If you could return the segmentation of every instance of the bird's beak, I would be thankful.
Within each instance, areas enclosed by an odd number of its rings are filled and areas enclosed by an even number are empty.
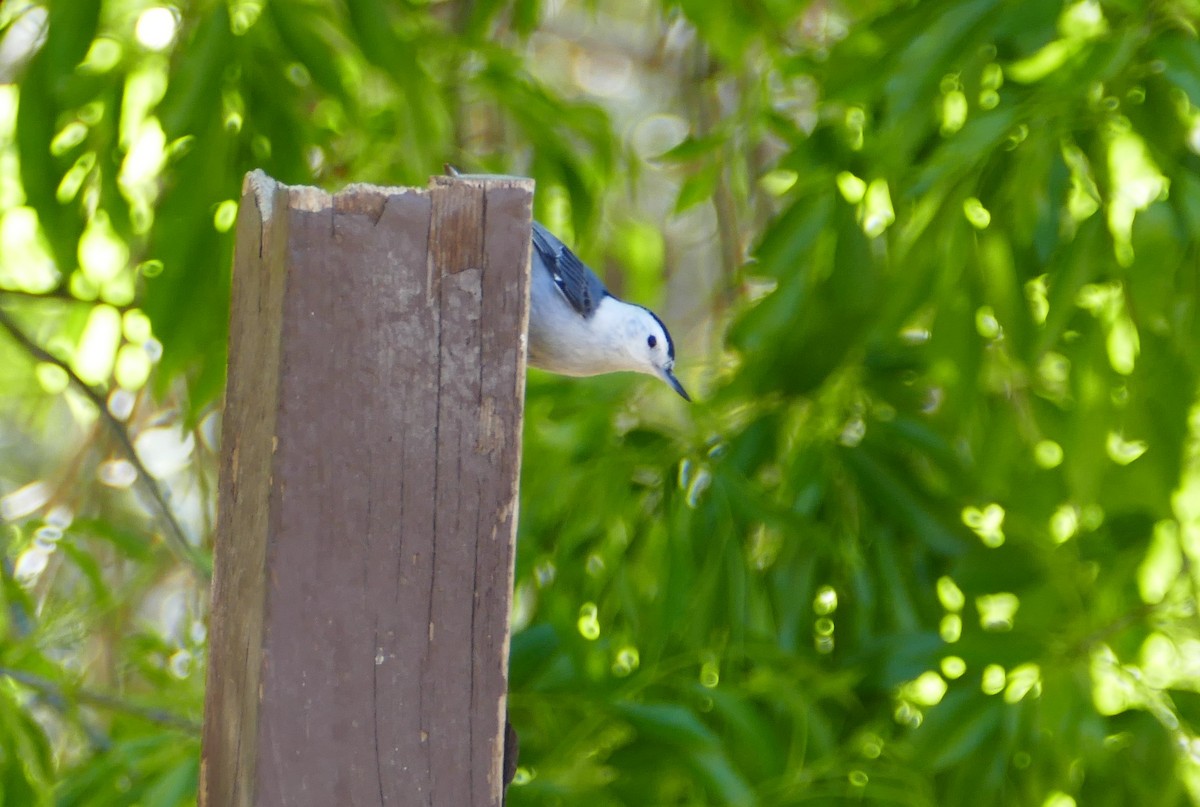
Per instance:
[[[663,369],[662,374],[663,380],[675,390],[685,401],[692,402],[690,397],[674,374],[672,369]]]

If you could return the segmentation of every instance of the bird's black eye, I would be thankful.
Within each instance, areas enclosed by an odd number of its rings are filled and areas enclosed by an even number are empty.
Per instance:
[[[650,335],[647,339],[647,343],[650,348],[655,348],[657,344],[657,339],[655,335]]]

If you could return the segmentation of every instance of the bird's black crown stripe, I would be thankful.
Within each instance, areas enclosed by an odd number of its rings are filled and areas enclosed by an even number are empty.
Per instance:
[[[668,356],[673,361],[675,357],[673,340],[668,329],[659,317],[650,309],[643,307],[660,326],[666,339]]]

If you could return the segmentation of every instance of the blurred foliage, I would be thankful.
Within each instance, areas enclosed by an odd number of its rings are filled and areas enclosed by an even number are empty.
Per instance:
[[[1200,802],[1200,410],[1200,322],[1200,4],[1194,0],[900,0],[608,3],[199,0],[166,7],[149,0],[10,0],[0,7],[0,451],[0,749],[3,804],[193,804],[205,649],[205,616],[231,238],[242,173],[257,166],[287,183],[422,183],[447,160],[472,169],[526,173],[538,179],[537,211],[627,295],[658,307],[675,327],[683,377],[704,402],[687,408],[653,381],[617,377],[575,381],[530,375],[509,705],[523,748],[510,806],[531,805],[1174,805]]]

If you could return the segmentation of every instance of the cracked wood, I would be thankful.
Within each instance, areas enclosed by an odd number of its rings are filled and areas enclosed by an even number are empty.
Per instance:
[[[427,190],[354,185],[339,193],[283,186],[257,171],[245,180],[238,223],[214,579],[210,658],[200,790],[200,805],[389,805],[433,807],[494,807],[500,804],[510,603],[525,366],[532,183],[525,180],[435,179]]]

